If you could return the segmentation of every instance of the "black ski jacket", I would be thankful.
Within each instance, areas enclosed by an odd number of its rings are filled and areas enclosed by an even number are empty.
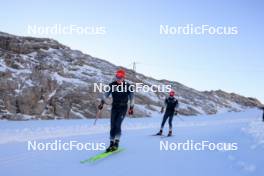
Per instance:
[[[133,108],[134,104],[134,93],[132,88],[133,88],[128,82],[124,81],[120,84],[117,83],[117,81],[115,81],[109,84],[110,89],[108,90],[110,91],[105,92],[104,97],[103,95],[102,101],[104,102],[106,98],[108,98],[111,94],[113,99],[112,106],[114,107],[127,106],[128,102],[129,99],[130,103],[130,107]]]
[[[175,112],[175,108],[178,108],[179,102],[178,104],[178,100],[174,97],[168,97],[167,99],[166,97],[164,104],[166,108],[166,112],[170,113],[174,113]]]

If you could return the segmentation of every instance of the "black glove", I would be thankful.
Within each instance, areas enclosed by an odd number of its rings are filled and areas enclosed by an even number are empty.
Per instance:
[[[98,107],[99,110],[102,110],[103,108],[103,104],[99,104]]]
[[[128,113],[129,115],[133,115],[134,114],[133,109],[133,107],[130,107]]]
[[[164,111],[164,107],[162,107],[160,112],[163,113]]]
[[[178,115],[178,111],[176,111],[175,110],[174,115]]]
[[[98,104],[98,109],[101,110],[103,109],[104,102],[103,99],[99,105]]]

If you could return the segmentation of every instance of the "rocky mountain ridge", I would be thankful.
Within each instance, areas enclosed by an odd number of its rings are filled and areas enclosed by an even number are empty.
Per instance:
[[[115,72],[120,67],[102,59],[96,58],[65,46],[54,40],[44,38],[22,37],[0,32],[0,119],[19,120],[29,119],[92,118],[96,115],[98,101],[101,94],[97,92],[93,92],[93,83],[97,83],[101,82],[107,84],[112,80]],[[135,72],[124,67],[127,73],[127,79],[131,82],[140,82],[149,85],[154,85],[171,84],[173,88],[177,91],[177,96],[180,101],[180,114],[185,115],[213,114],[225,111],[240,111],[244,109],[260,106],[261,104],[257,99],[245,97],[234,93],[227,93],[221,90],[215,91],[199,91],[185,86],[175,81],[163,80],[157,80]],[[159,111],[161,105],[165,98],[166,94],[162,93],[148,93],[141,92],[136,93],[135,106],[135,117],[150,116]],[[101,117],[107,117],[109,114],[110,105],[106,107]]]

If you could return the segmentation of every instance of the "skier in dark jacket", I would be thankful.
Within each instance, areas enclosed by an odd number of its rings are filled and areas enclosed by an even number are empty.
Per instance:
[[[134,96],[134,92],[133,94],[132,86],[124,80],[125,76],[125,71],[123,70],[118,70],[116,73],[116,80],[113,82],[109,84],[110,87],[109,91],[105,92],[105,93],[101,101],[101,103],[98,107],[98,109],[102,109],[105,102],[105,99],[112,95],[113,103],[112,101],[111,118],[110,124],[111,122],[110,133],[110,145],[106,150],[106,152],[110,152],[114,151],[118,149],[121,133],[121,126],[122,122],[124,119],[127,112],[128,106],[128,101],[130,101],[128,114],[133,116]]]
[[[161,109],[161,113],[165,112],[164,111],[164,107],[166,107],[166,110],[162,121],[160,131],[155,135],[162,135],[163,131],[163,128],[168,118],[169,120],[169,131],[168,136],[171,136],[172,134],[172,122],[174,114],[177,115],[177,111],[176,108],[178,108],[178,104],[179,104],[177,99],[173,96],[175,96],[175,93],[172,89],[169,94],[169,97],[165,99],[164,105]]]

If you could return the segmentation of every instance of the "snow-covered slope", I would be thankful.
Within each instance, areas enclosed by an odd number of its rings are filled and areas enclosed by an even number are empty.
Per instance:
[[[106,143],[108,146],[108,134],[109,120],[105,119],[100,119],[98,125],[93,126],[93,120],[71,120],[49,121],[26,121],[22,122],[6,121],[1,121],[0,126],[0,164],[1,166],[0,175],[7,175],[11,176],[20,175],[34,176],[59,175],[69,176],[76,175],[91,175],[95,176],[108,175],[116,175],[138,176],[149,175],[155,176],[166,175],[180,175],[191,176],[198,175],[209,176],[213,175],[218,176],[239,176],[243,175],[262,176],[264,171],[263,165],[264,139],[264,126],[260,119],[261,115],[260,111],[254,109],[241,112],[232,112],[215,115],[208,117],[204,115],[200,116],[188,117],[181,116],[182,120],[176,117],[174,121],[174,136],[170,138],[162,138],[151,135],[159,129],[160,120],[161,115],[157,114],[153,118],[125,119],[121,143],[121,147],[126,149],[124,152],[117,154],[93,164],[79,164],[80,161],[101,152],[99,151],[87,151],[83,150],[61,151],[27,151],[27,140],[42,142],[54,142],[54,140],[61,140],[62,142],[77,141],[83,143],[91,142]],[[207,141],[215,143],[237,143],[237,151],[209,151],[211,150],[197,151],[172,150],[168,151],[160,150],[160,142],[177,143],[183,143],[189,140],[196,142]]]
[[[27,37],[20,37],[0,32],[0,119],[9,119],[16,120],[36,118],[36,119],[77,118],[91,118],[95,116],[98,99],[102,94],[93,92],[93,83],[100,83],[108,84],[113,78],[114,73],[119,67],[107,61],[90,56],[79,51],[73,50],[51,39]],[[238,111],[251,107],[259,106],[261,104],[257,99],[244,97],[233,93],[230,94],[223,91],[210,91],[202,92],[187,87],[175,81],[161,80],[154,79],[125,68],[127,72],[127,79],[133,83],[141,83],[149,85],[154,85],[170,84],[176,90],[180,103],[180,114],[185,115],[214,114],[219,112]],[[149,93],[138,92],[136,96],[135,116],[151,116],[157,111],[164,100],[165,93]],[[109,110],[108,108],[102,116],[108,116]]]

